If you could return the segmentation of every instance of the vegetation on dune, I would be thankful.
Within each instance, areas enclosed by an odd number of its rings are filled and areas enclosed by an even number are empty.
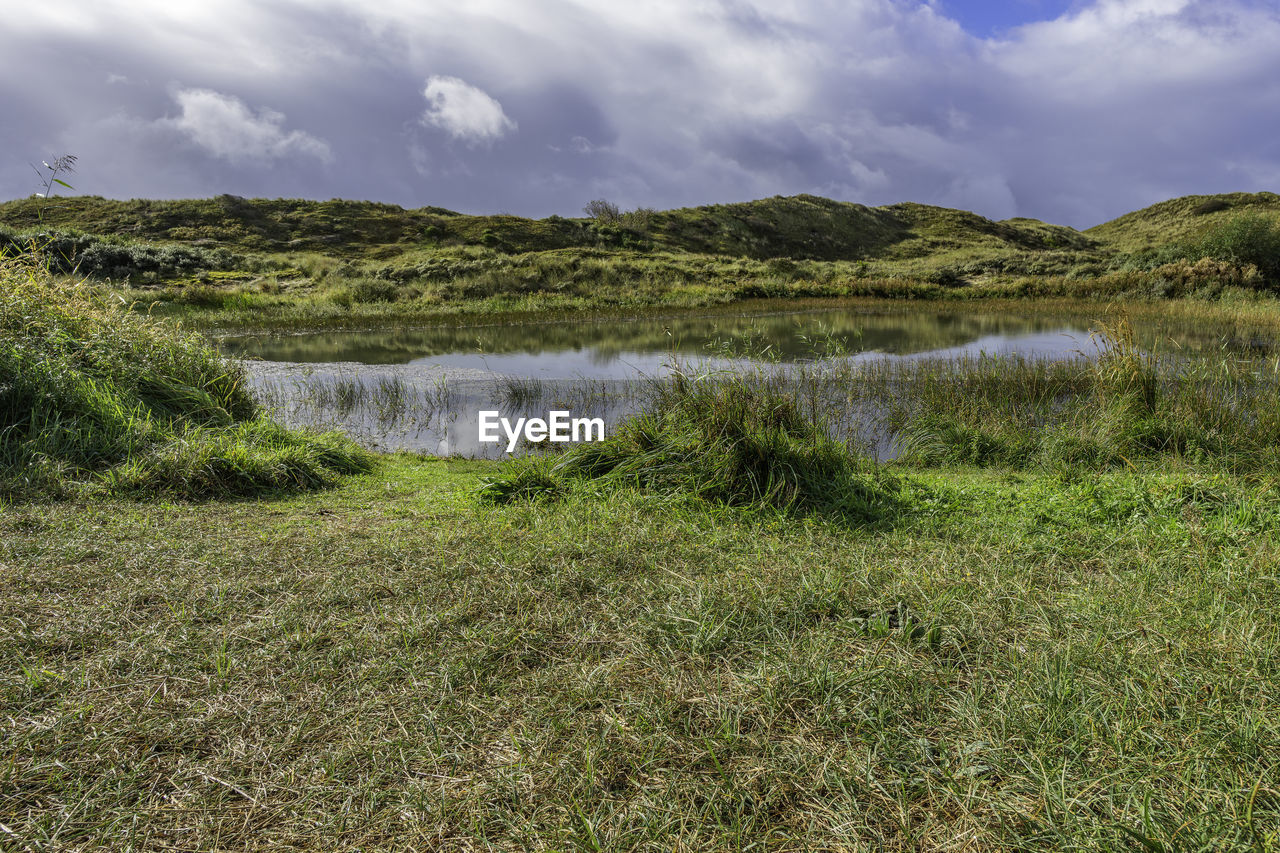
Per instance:
[[[113,236],[66,232],[41,232],[31,235],[24,235],[10,229],[0,227],[0,255],[12,257],[30,253],[38,254],[49,271],[124,282],[152,283],[203,272],[231,270],[247,267],[250,263],[244,256],[223,248],[213,249],[179,243],[142,243]]]
[[[178,332],[97,298],[89,287],[60,284],[43,270],[10,260],[0,267],[0,488],[4,493],[65,494],[79,491],[160,492],[189,497],[256,494],[269,490],[313,487],[332,482],[337,474],[368,470],[372,458],[338,435],[307,435],[287,431],[263,417],[244,386],[242,369],[218,355],[200,336]]]
[[[621,211],[603,199],[595,201],[583,220],[553,216],[538,220],[506,215],[471,216],[431,207],[411,210],[368,202],[241,199],[230,195],[201,200],[153,201],[116,201],[93,197],[60,198],[54,207],[32,198],[0,204],[0,223],[25,231],[37,227],[156,240],[216,243],[243,250],[268,251],[315,249],[346,256],[377,256],[407,244],[434,246],[482,246],[517,253],[572,248],[637,249],[763,259],[858,260],[882,256],[909,257],[963,244],[978,244],[1007,249],[1092,249],[1095,241],[1071,229],[1023,219],[997,223],[970,213],[914,204],[877,208],[805,195],[664,211]]]
[[[1166,244],[1194,242],[1206,231],[1242,214],[1260,215],[1272,221],[1280,220],[1280,195],[1269,192],[1186,196],[1162,202],[1128,213],[1108,222],[1086,229],[1083,233],[1122,252],[1131,253],[1154,249]]]
[[[36,199],[0,203],[0,246],[42,249],[52,269],[92,276],[142,308],[207,326],[349,326],[391,318],[423,323],[476,314],[711,306],[748,299],[864,296],[919,299],[1053,296],[1092,299],[1193,297],[1213,300],[1227,294],[1271,293],[1280,287],[1280,253],[1274,196],[1264,194],[1180,198],[1084,232],[1023,218],[995,222],[971,213],[913,203],[876,208],[802,195],[667,211],[622,211],[602,199],[582,219],[463,215],[437,208],[407,210],[391,205],[341,201],[249,200],[226,196],[205,200],[120,202],[91,197],[60,198],[55,206]]]

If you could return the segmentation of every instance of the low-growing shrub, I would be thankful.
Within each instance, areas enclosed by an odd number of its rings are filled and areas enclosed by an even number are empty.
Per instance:
[[[140,280],[148,273],[163,277],[171,277],[203,270],[226,270],[236,268],[244,263],[243,257],[224,248],[208,248],[174,244],[134,243],[92,235],[53,231],[22,235],[5,229],[0,231],[0,255],[34,255],[51,271],[119,281]]]
[[[1280,223],[1255,213],[1245,213],[1236,216],[1209,231],[1201,240],[1197,248],[1203,256],[1229,261],[1242,267],[1254,266],[1271,286],[1280,286]]]

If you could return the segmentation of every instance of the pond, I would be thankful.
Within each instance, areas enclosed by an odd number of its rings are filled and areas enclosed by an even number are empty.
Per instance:
[[[544,417],[550,409],[563,409],[578,417],[602,418],[610,427],[637,410],[647,382],[676,370],[693,374],[732,370],[775,371],[837,364],[846,373],[863,365],[905,360],[994,355],[1060,359],[1096,354],[1094,324],[1087,319],[1049,319],[997,313],[873,310],[860,306],[800,311],[767,305],[763,310],[661,318],[445,328],[391,328],[284,335],[246,335],[218,339],[223,352],[246,360],[257,393],[282,421],[291,425],[341,429],[366,446],[384,450],[410,450],[441,455],[502,456],[506,447],[478,440],[480,411],[496,410],[505,418]]]

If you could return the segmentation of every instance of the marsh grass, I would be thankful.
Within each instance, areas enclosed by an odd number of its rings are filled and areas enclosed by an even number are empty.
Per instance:
[[[9,260],[0,267],[0,485],[4,492],[69,494],[82,491],[163,492],[196,498],[222,494],[247,495],[275,489],[311,488],[332,482],[337,475],[368,470],[373,460],[338,435],[306,435],[287,431],[263,418],[244,384],[243,372],[195,335],[175,331],[99,299],[88,286],[57,282],[47,271],[22,260]]]
[[[499,380],[500,388],[500,398],[506,407],[519,409],[526,408],[542,401],[545,395],[545,389],[543,383],[534,378],[511,376],[506,376]]]
[[[1127,465],[1142,457],[1201,462],[1240,471],[1268,471],[1280,460],[1280,363],[1266,357],[1243,357],[1229,351],[1183,355],[1139,347],[1129,320],[1120,316],[1104,327],[1097,356],[1055,361],[983,357],[949,362],[923,362],[880,371],[863,386],[866,393],[883,401],[888,428],[899,444],[901,459],[924,465],[952,462],[1020,467],[1031,465]]]
[[[265,407],[289,423],[314,427],[341,428],[358,434],[366,427],[382,434],[426,427],[449,418],[455,405],[453,389],[448,381],[442,379],[424,385],[411,382],[398,375],[371,375],[341,371],[335,375],[310,372],[287,378],[269,378],[257,383],[253,391],[255,398]]]

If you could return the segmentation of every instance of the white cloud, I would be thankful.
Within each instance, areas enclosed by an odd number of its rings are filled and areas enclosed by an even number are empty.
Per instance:
[[[1280,161],[1275,142],[1280,99],[1280,10],[1274,0],[1079,0],[1060,18],[1002,31],[998,38],[980,39],[944,16],[950,4],[920,0],[538,0],[381,0],[230,0],[213,6],[149,0],[118,4],[52,0],[0,33],[0,112],[14,118],[0,134],[6,147],[41,156],[50,140],[92,162],[110,163],[126,195],[177,193],[152,164],[158,158],[188,173],[196,163],[207,193],[249,184],[254,192],[359,196],[479,212],[572,213],[606,188],[619,204],[665,207],[814,191],[874,205],[905,200],[961,206],[992,216],[1024,214],[1084,227],[1174,194],[1273,188]],[[146,158],[126,135],[95,132],[95,123],[116,114],[136,120],[155,136]],[[28,67],[44,68],[57,98],[40,98],[19,82]],[[175,79],[194,85],[176,111],[156,82]],[[87,65],[62,62],[68,42],[80,45],[99,60]],[[240,165],[289,156],[295,168],[241,170]],[[311,165],[340,153],[351,158],[320,176]],[[129,76],[130,86],[101,86],[105,68]],[[25,186],[0,174],[0,195],[22,193]],[[154,122],[168,108],[179,117]]]
[[[261,109],[256,114],[239,98],[206,89],[180,89],[173,95],[181,110],[181,116],[159,120],[159,124],[167,125],[181,132],[210,154],[231,162],[262,161],[301,156],[313,157],[323,162],[332,160],[331,149],[326,142],[303,131],[284,129],[285,116],[273,110]]]
[[[517,127],[516,123],[507,117],[500,103],[484,91],[456,77],[434,75],[428,79],[423,94],[429,105],[421,118],[424,124],[441,128],[455,138],[473,144],[498,140]]]

